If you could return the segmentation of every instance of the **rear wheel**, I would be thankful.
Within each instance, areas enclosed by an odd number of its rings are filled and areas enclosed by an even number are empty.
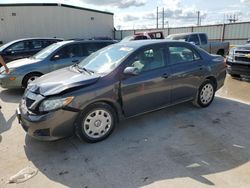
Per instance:
[[[107,138],[113,131],[115,127],[116,123],[116,114],[113,108],[109,105],[105,103],[94,103],[86,108],[81,114],[79,120],[79,121],[76,126],[76,133],[79,138],[87,142],[92,143],[98,142],[103,140]]]
[[[31,73],[27,75],[26,75],[23,80],[22,85],[25,89],[28,85],[29,84],[41,76],[43,75],[40,73]]]
[[[194,105],[200,107],[205,107],[209,106],[212,102],[214,98],[215,92],[215,88],[214,83],[210,80],[206,80],[200,87],[196,97],[193,102]]]

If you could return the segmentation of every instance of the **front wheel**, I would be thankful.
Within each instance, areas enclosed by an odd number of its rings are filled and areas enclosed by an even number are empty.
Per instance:
[[[113,131],[116,124],[116,115],[114,109],[109,105],[105,103],[96,103],[87,107],[80,115],[79,122],[77,122],[76,129],[76,135],[81,139],[87,142],[92,143],[98,142],[103,140],[107,138]]]
[[[200,107],[205,107],[209,106],[212,102],[214,98],[215,92],[215,88],[214,83],[210,80],[206,80],[200,87],[198,91],[197,95],[193,102],[194,105]]]
[[[31,74],[27,74],[24,78],[22,84],[23,87],[25,88],[32,82],[38,78],[42,76],[42,74],[40,73],[29,73]]]

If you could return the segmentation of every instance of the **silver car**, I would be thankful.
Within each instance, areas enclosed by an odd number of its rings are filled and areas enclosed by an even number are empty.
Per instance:
[[[0,70],[0,86],[3,88],[20,88],[22,87],[26,88],[29,83],[33,81],[37,78],[47,73],[61,68],[66,67],[79,62],[92,53],[106,46],[114,43],[114,41],[95,40],[91,41],[88,40],[84,41],[85,40],[79,41],[72,40],[70,41],[64,41],[53,44],[49,46],[35,55],[29,58],[21,59],[7,63],[10,71],[7,75],[3,66]]]

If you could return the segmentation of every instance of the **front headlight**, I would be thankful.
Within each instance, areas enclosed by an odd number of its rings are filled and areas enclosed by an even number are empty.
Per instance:
[[[71,97],[61,98],[54,98],[48,99],[43,101],[40,106],[39,109],[40,112],[45,112],[58,109],[63,107],[71,103],[74,98],[72,95]]]
[[[234,47],[235,48],[231,48],[229,52],[229,56],[233,56],[234,54],[234,52],[236,48]]]

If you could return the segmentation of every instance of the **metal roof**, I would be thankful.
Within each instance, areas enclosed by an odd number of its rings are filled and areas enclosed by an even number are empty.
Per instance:
[[[10,2],[12,1],[4,1],[4,0],[0,3],[0,7],[9,7],[26,6],[59,6],[69,8],[94,12],[105,14],[114,15],[113,13],[105,11],[98,10],[82,7],[84,6],[78,6],[72,1],[55,0],[51,1],[35,1],[37,2],[31,1],[23,1],[22,3],[18,3],[20,2],[20,0],[17,4],[16,1]]]

